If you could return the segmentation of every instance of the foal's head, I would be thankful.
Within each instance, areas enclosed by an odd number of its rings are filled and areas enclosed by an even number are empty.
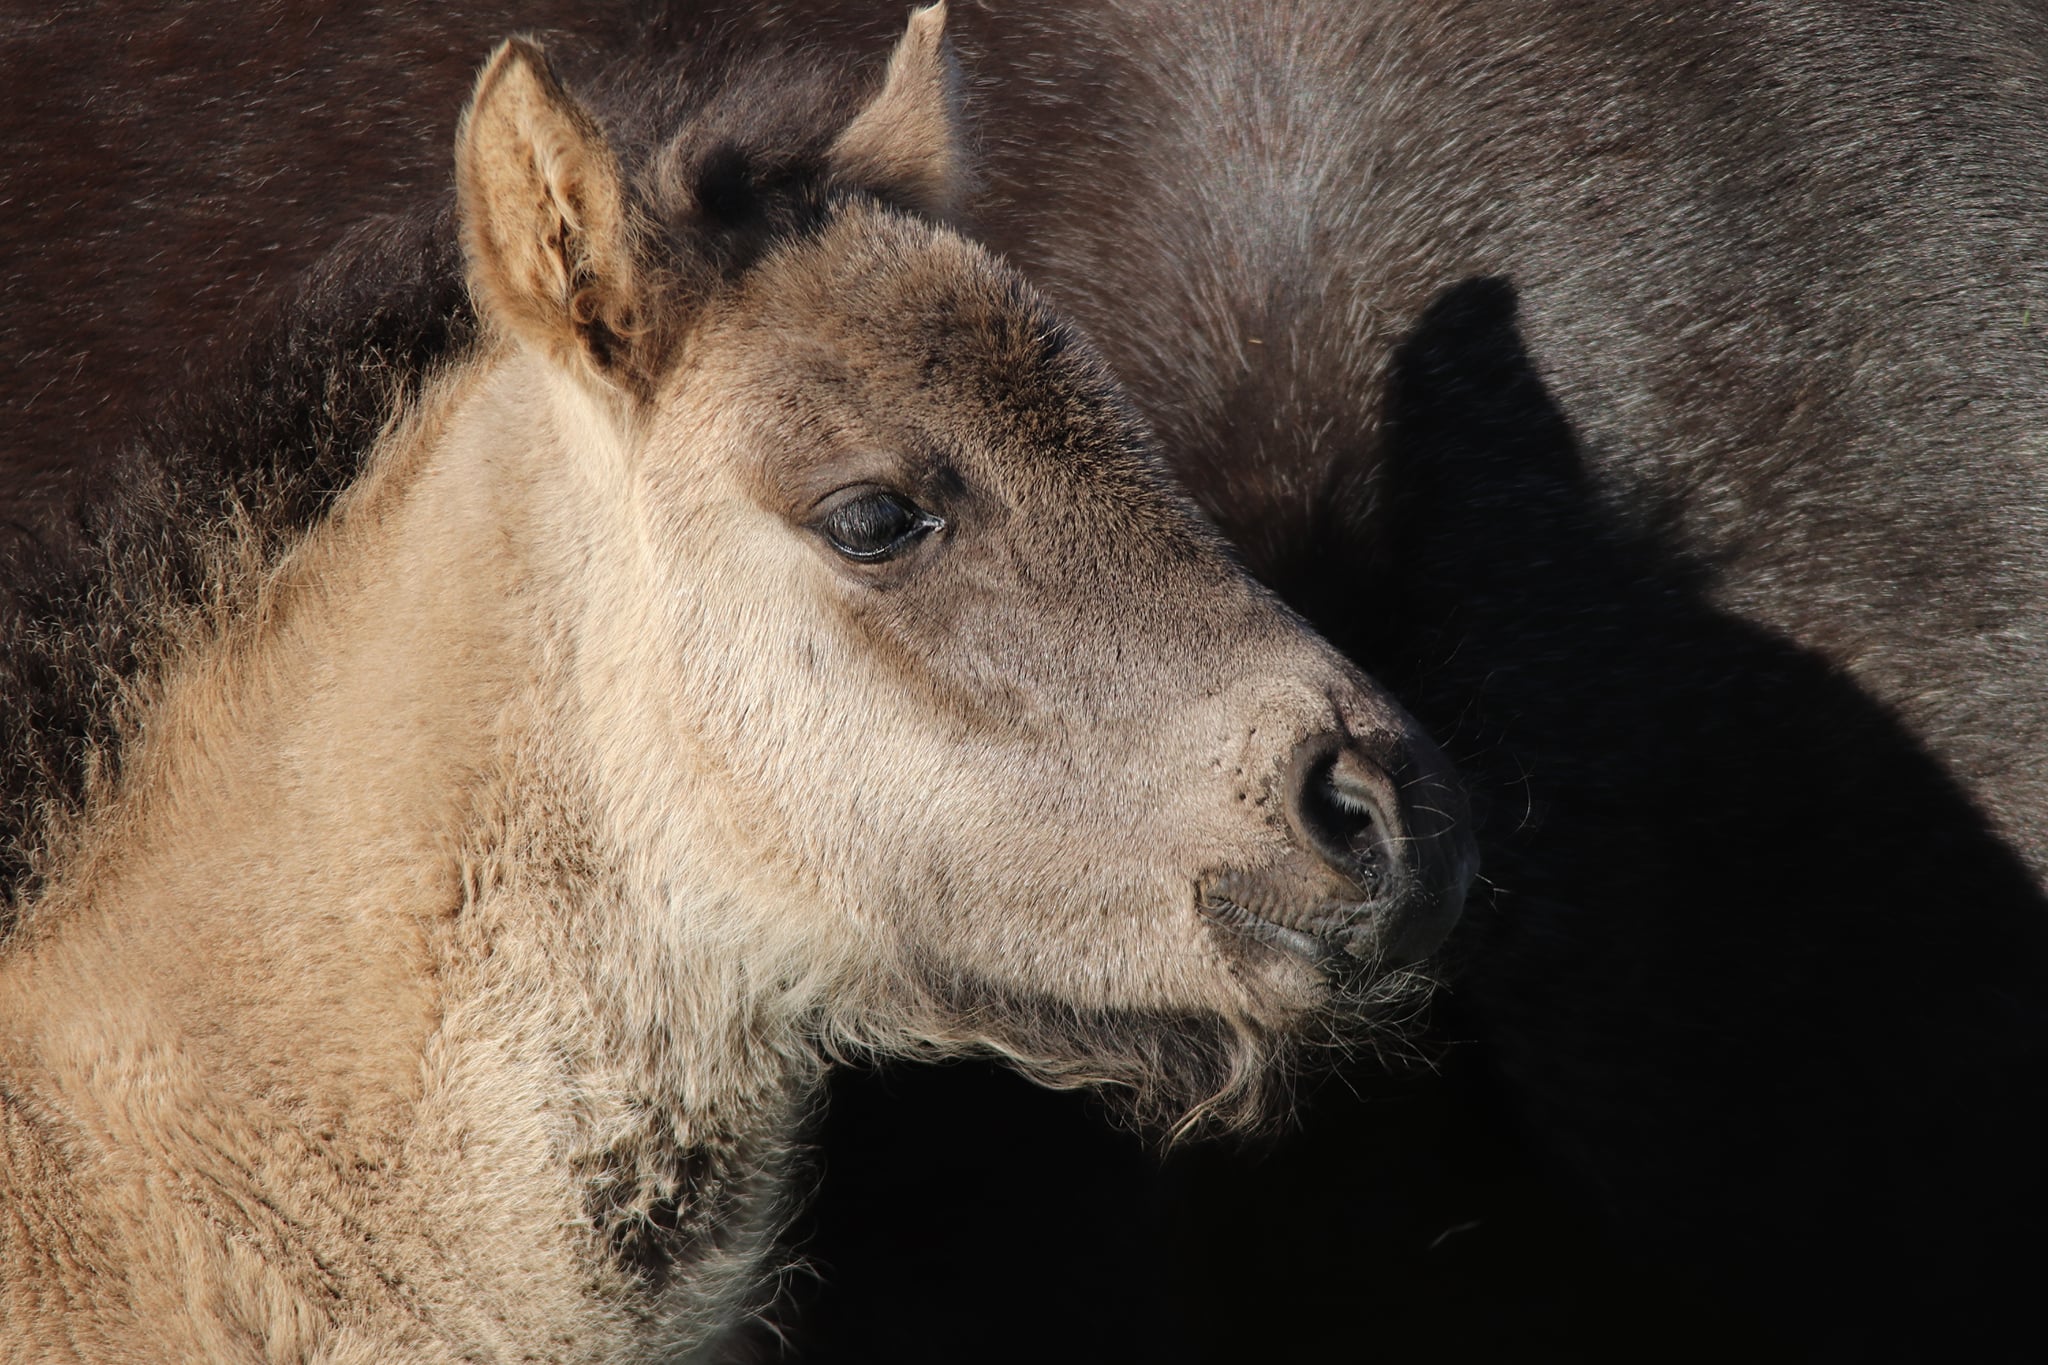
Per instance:
[[[914,17],[875,96],[847,122],[771,146],[712,110],[644,151],[633,171],[526,42],[507,43],[485,70],[459,140],[460,203],[474,295],[486,315],[545,380],[595,496],[616,505],[632,581],[589,603],[590,770],[649,889],[648,915],[675,917],[677,952],[741,952],[759,978],[823,981],[808,1005],[833,1033],[882,1045],[993,1046],[1057,1079],[1126,1081],[1193,1101],[1243,1085],[1270,1043],[1351,987],[1419,961],[1456,920],[1473,860],[1459,796],[1440,755],[1398,707],[1245,575],[1168,475],[1144,428],[1089,346],[1012,272],[944,224],[961,194],[960,146],[938,7]]]

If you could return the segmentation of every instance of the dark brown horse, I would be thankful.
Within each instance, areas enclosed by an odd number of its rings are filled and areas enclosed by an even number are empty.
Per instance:
[[[1473,913],[1447,1017],[1446,1087],[1359,1115],[1330,1100],[1281,1160],[1181,1171],[1184,1222],[1069,1165],[1023,1205],[1068,1197],[1077,1236],[1030,1241],[994,1192],[972,1205],[1000,1228],[967,1257],[828,1223],[845,1292],[962,1303],[981,1276],[1071,1300],[1134,1262],[1157,1267],[1099,1315],[1130,1353],[1185,1331],[1176,1358],[1399,1348],[1685,1354],[1696,1337],[1641,1339],[1643,1321],[1748,1321],[1803,1352],[1929,1351],[1958,1332],[2009,1341],[2038,1262],[2044,1009],[2043,597],[2040,500],[2047,24],[2033,5],[1983,2],[1704,7],[1403,0],[1371,6],[1012,5],[958,16],[983,173],[967,215],[1096,336],[1193,489],[1259,573],[1401,692],[1487,789],[1493,897]],[[198,28],[85,8],[12,38],[13,99],[39,102],[10,190],[7,332],[22,460],[70,486],[82,415],[112,434],[164,383],[160,360],[317,256],[348,222],[440,174],[415,121],[371,126],[357,115],[438,49],[363,19],[241,8]],[[722,49],[861,53],[894,21],[863,6],[672,6],[603,11],[535,6],[517,16],[684,68]],[[843,1104],[837,1209],[901,1199],[902,1174],[937,1161],[953,1089],[913,1123]],[[888,1305],[820,1323],[870,1354],[912,1354],[922,1328]],[[1081,1127],[998,1091],[1003,1132],[1030,1114],[1075,1142]],[[427,36],[504,23],[484,7],[442,8]],[[337,106],[297,82],[340,68],[366,92]],[[1048,1349],[1012,1317],[973,1353]],[[1007,1183],[1049,1144],[1023,1138],[998,1165]],[[401,155],[396,177],[359,173],[373,146]],[[1273,1305],[1337,1298],[1349,1311],[1283,1314]],[[884,1130],[917,1153],[892,1167]]]

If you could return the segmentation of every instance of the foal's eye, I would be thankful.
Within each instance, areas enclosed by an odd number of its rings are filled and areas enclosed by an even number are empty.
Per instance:
[[[826,513],[818,526],[841,555],[859,562],[879,562],[895,557],[944,524],[941,518],[923,510],[898,493],[877,490],[848,499]]]

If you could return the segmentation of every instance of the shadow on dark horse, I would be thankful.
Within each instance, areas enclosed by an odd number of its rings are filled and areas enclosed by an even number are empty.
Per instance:
[[[1392,630],[1324,610],[1319,624],[1398,687],[1491,799],[1485,853],[1493,895],[1475,912],[1440,1020],[1447,1037],[1479,1040],[1487,1092],[1527,1097],[1506,1119],[1637,1241],[1584,1261],[1558,1239],[1570,1229],[1530,1190],[1467,1188],[1469,1228],[1437,1245],[1441,1285],[1417,1334],[1510,1347],[1537,1324],[1559,1333],[1553,1346],[1714,1355],[1718,1331],[1763,1330],[1748,1348],[1861,1356],[2010,1343],[2029,1301],[2041,1207],[2038,1115],[2048,1023],[2048,910],[2025,869],[1945,772],[1898,722],[1825,660],[1714,608],[1706,570],[1662,549],[1655,519],[1604,507],[1571,426],[1530,365],[1507,282],[1474,278],[1440,295],[1400,351],[1388,403],[1400,623]],[[1320,1266],[1360,1267],[1280,1248],[1242,1267],[1301,1292]],[[1373,1327],[1375,1285],[1355,1285],[1356,1322],[1327,1321],[1332,1338]],[[1332,1228],[1372,1213],[1326,1181]],[[1314,1170],[1335,1170],[1333,1118],[1318,1121]],[[1462,1302],[1493,1305],[1476,1324],[1440,1316]],[[1305,1298],[1342,1303],[1345,1286],[1330,1282]],[[1730,1205],[1764,1211],[1755,1223],[1730,1225]],[[1348,1115],[1369,1127],[1383,1110]]]
[[[913,1126],[963,1092],[926,1076],[855,1080],[842,1088],[832,1120],[866,1139],[825,1144],[864,1157],[827,1179],[820,1252],[829,1270],[808,1325],[836,1348],[805,1359],[935,1359],[968,1342],[983,1359],[1307,1360],[1426,1348],[1442,1359],[1819,1357],[1998,1358],[2024,1336],[2043,1208],[2037,1120],[2048,1028],[2048,911],[2027,872],[1949,776],[1894,718],[1821,658],[1715,608],[1707,570],[1663,549],[1656,519],[1604,505],[1570,424],[1530,365],[1508,283],[1482,277],[1445,291],[1402,345],[1389,395],[1389,461],[1398,581],[1350,599],[1329,579],[1278,585],[1419,711],[1487,797],[1487,900],[1474,910],[1437,1013],[1440,1076],[1389,1080],[1370,1062],[1314,1091],[1302,1129],[1267,1152],[1184,1152],[1149,1182],[1137,1146],[1094,1131],[1087,1115],[972,1080],[971,1134],[907,1127],[883,1144],[868,1129],[884,1111]],[[935,1141],[978,1147],[1015,1173],[998,1208],[978,1185],[954,1207],[885,1215]],[[861,1274],[872,1252],[898,1274],[921,1259],[953,1295],[916,1323],[862,1311],[889,1298]],[[994,1305],[1098,1285],[1035,1327]],[[951,1262],[991,1222],[1014,1230],[973,1276]],[[1033,1208],[1081,1204],[1098,1216],[1088,1229],[1041,1225]],[[1365,563],[1356,546],[1311,546],[1305,566]]]

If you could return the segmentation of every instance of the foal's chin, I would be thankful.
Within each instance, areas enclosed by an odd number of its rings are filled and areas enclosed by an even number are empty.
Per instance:
[[[1282,1124],[1292,1112],[1297,1077],[1354,1050],[1365,1049],[1385,1060],[1419,1056],[1413,1035],[1434,982],[1419,968],[1389,970],[1344,954],[1236,940],[1225,948],[1231,963],[1227,996],[1213,1005],[1181,1009],[1121,1008],[1026,995],[971,975],[935,973],[921,983],[926,1018],[939,1026],[920,1032],[943,1049],[992,1053],[1047,1087],[1098,1089],[1105,1103],[1131,1127],[1175,1141],[1195,1135],[1255,1132]],[[972,1021],[970,1032],[954,1021]]]

